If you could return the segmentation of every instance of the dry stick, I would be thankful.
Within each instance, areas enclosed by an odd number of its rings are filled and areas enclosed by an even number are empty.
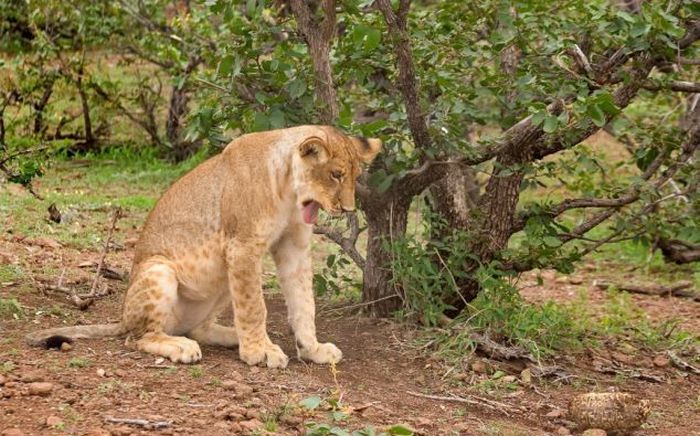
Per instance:
[[[468,398],[460,397],[452,395],[450,396],[442,396],[423,394],[411,391],[405,391],[410,395],[418,397],[442,401],[456,402],[474,405],[484,406],[501,412],[510,418],[510,414],[505,410],[508,409],[513,410],[513,407],[503,403],[479,397],[471,396]]]
[[[613,286],[619,290],[632,293],[656,296],[662,296],[667,295],[690,298],[697,301],[700,301],[700,294],[697,294],[691,291],[685,291],[692,286],[692,282],[688,281],[683,281],[673,285],[669,286],[654,284],[644,286],[631,284],[616,284],[603,280],[594,280],[594,286],[602,290],[605,290]]]
[[[666,353],[669,357],[675,366],[683,370],[691,372],[694,374],[700,375],[700,369],[694,366],[683,360],[679,357],[672,351],[668,350]]]
[[[97,287],[106,256],[108,251],[110,242],[111,242],[116,225],[117,221],[121,216],[121,208],[117,207],[114,211],[107,239],[106,240],[99,260],[94,278],[91,287],[90,291],[90,295],[95,296],[96,294]]]
[[[111,423],[122,424],[135,425],[145,427],[154,428],[154,429],[171,427],[172,423],[171,421],[151,421],[143,419],[116,418],[115,418],[109,416],[105,418],[105,422]]]

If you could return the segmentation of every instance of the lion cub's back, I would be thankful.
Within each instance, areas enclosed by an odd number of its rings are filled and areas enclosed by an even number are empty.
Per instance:
[[[175,256],[189,252],[192,248],[197,247],[217,236],[221,226],[221,209],[220,205],[222,186],[227,174],[220,154],[202,163],[175,182],[161,197],[147,219],[136,248],[135,265],[147,258],[157,255],[161,255],[171,259]]]

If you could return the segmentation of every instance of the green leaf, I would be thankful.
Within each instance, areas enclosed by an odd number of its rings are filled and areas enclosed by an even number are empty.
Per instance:
[[[317,408],[318,408],[321,403],[322,399],[318,396],[312,396],[304,399],[305,400],[300,401],[299,405],[309,410],[313,410]]]
[[[546,236],[543,238],[543,242],[549,247],[555,248],[561,246],[562,244],[561,240],[559,238],[552,236]]]
[[[296,78],[287,85],[287,89],[292,99],[296,99],[300,97],[305,93],[306,89],[306,85],[305,81],[298,78]]]
[[[369,52],[373,51],[378,47],[381,40],[381,33],[378,29],[370,28],[366,28],[367,33],[365,34],[364,41],[364,47],[365,51]]]
[[[220,61],[219,68],[219,72],[220,76],[228,76],[231,74],[233,67],[235,58],[231,55],[227,55]]]
[[[345,430],[338,427],[334,427],[330,429],[329,434],[336,436],[350,436],[350,433]]]
[[[549,115],[545,118],[542,129],[546,133],[551,133],[557,130],[558,124],[559,124],[558,119],[558,118],[554,116]]]
[[[587,107],[587,113],[591,118],[594,124],[599,127],[603,127],[606,123],[606,119],[605,114],[598,104],[592,104]]]
[[[404,436],[409,436],[413,435],[415,431],[409,427],[408,427],[404,425],[395,425],[385,430],[391,435]]]

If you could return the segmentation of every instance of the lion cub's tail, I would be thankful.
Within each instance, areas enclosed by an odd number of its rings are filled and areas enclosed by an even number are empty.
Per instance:
[[[60,348],[63,342],[71,343],[74,339],[87,338],[97,338],[117,336],[126,333],[126,328],[120,323],[113,323],[109,324],[97,324],[55,328],[32,332],[24,338],[29,345],[47,348]]]

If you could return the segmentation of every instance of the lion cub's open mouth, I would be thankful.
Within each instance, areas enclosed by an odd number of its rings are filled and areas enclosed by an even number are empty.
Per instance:
[[[307,224],[315,224],[318,219],[318,212],[321,206],[318,202],[311,200],[307,200],[302,203],[302,210],[304,222]]]

